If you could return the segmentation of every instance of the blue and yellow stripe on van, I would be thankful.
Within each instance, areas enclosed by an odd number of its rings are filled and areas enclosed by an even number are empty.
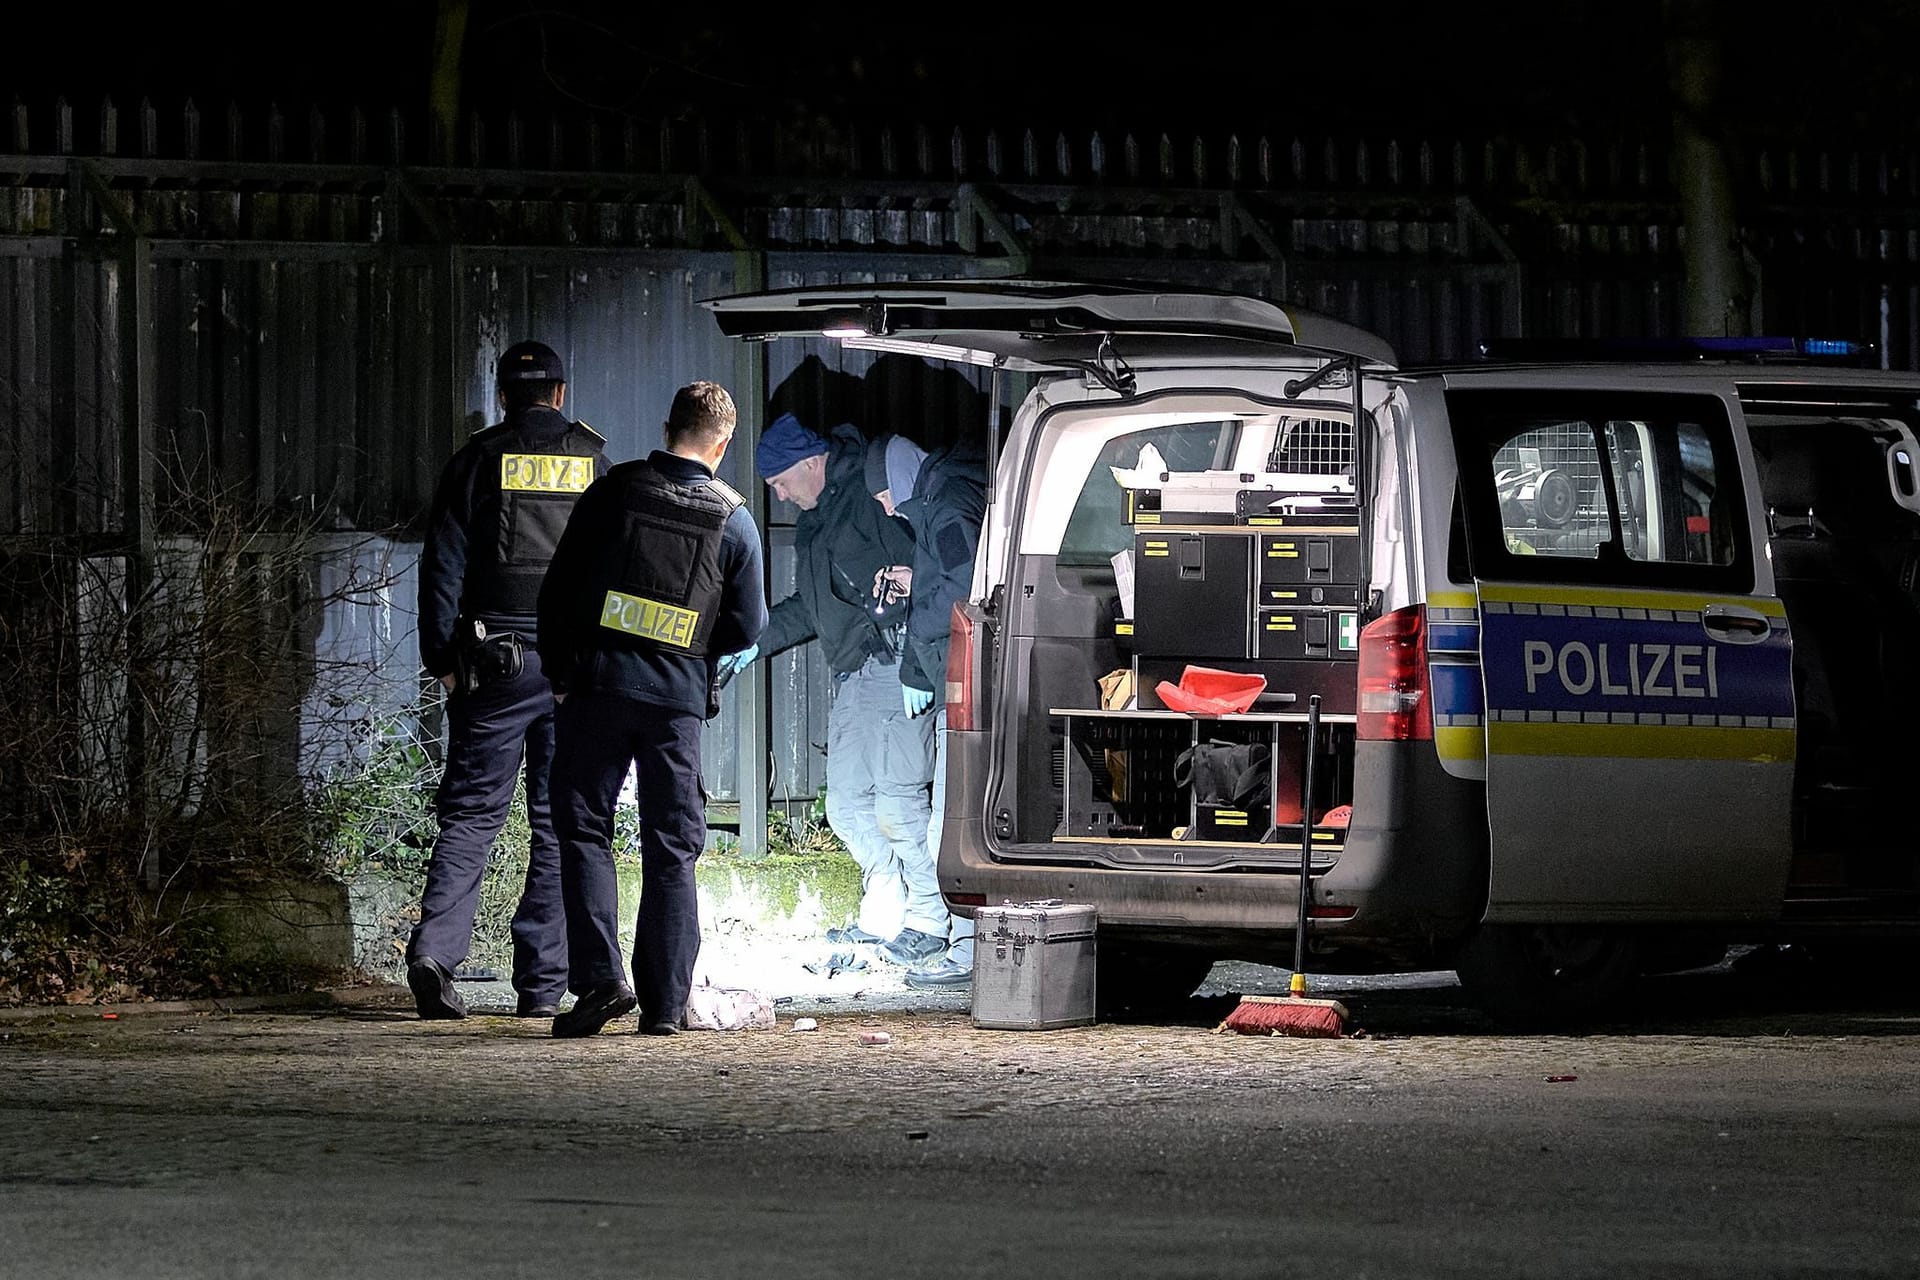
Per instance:
[[[1486,750],[1493,755],[1743,760],[1771,762],[1792,759],[1795,741],[1790,648],[1784,608],[1777,600],[1681,592],[1483,584],[1479,593]],[[1749,644],[1716,639],[1703,630],[1703,613],[1715,605],[1734,607],[1766,619],[1766,634]]]
[[[1472,765],[1485,761],[1484,695],[1480,667],[1480,621],[1477,595],[1471,591],[1436,591],[1429,594],[1426,604],[1428,680],[1436,755],[1444,762]]]

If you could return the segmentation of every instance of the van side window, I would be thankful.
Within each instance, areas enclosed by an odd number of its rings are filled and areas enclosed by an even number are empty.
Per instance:
[[[1752,567],[1744,503],[1728,417],[1718,398],[1697,395],[1461,390],[1447,396],[1461,458],[1462,491],[1476,570],[1480,577],[1605,582],[1743,590],[1751,587]]]
[[[1582,421],[1532,424],[1507,436],[1494,451],[1491,463],[1506,547],[1510,554],[1595,558],[1600,544],[1609,539],[1612,522],[1610,504],[1602,481],[1599,455],[1590,425]]]
[[[1732,460],[1718,457],[1704,428],[1696,422],[1608,421],[1604,427],[1615,490],[1622,495],[1623,549],[1632,560],[1718,565],[1732,564],[1734,553],[1725,519],[1716,520],[1721,468],[1732,470]]]

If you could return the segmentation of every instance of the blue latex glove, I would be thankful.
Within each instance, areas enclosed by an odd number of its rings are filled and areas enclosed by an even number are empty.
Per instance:
[[[723,685],[755,659],[759,653],[758,645],[751,645],[743,651],[721,656],[716,662],[716,678]]]
[[[918,717],[928,711],[933,706],[934,696],[932,692],[920,690],[903,684],[903,703],[906,714],[910,718]]]

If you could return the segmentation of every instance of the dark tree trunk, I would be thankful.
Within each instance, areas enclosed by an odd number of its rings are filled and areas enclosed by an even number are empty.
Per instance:
[[[433,162],[449,165],[455,161],[455,139],[461,95],[462,56],[469,11],[469,0],[438,0],[433,45],[429,100],[432,134],[430,142]]]
[[[1720,115],[1721,81],[1720,43],[1715,24],[1717,0],[1665,0],[1668,81],[1673,96],[1674,168],[1685,234],[1685,286],[1682,327],[1687,334],[1744,336],[1751,332],[1754,288],[1741,247],[1731,163]]]

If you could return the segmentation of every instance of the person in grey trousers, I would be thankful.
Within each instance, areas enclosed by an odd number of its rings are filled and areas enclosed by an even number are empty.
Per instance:
[[[945,805],[946,674],[953,607],[970,596],[975,558],[986,508],[985,458],[962,443],[928,453],[904,436],[887,435],[870,443],[866,459],[866,487],[887,515],[906,521],[914,533],[912,562],[880,570],[872,589],[877,600],[905,595],[909,599],[908,640],[901,676],[904,702],[909,715],[934,720],[936,742],[928,846],[936,869]],[[974,929],[972,919],[954,915],[945,952],[909,969],[906,984],[919,990],[969,987],[973,971]]]
[[[800,509],[795,528],[795,591],[774,606],[758,644],[721,660],[727,675],[759,658],[817,639],[833,676],[827,759],[827,820],[862,870],[862,899],[854,924],[828,932],[829,941],[872,944],[882,958],[906,966],[922,964],[945,952],[952,919],[941,896],[928,843],[935,728],[933,716],[909,714],[900,668],[908,652],[906,596],[875,598],[871,590],[881,569],[911,562],[913,539],[907,525],[883,512],[864,487],[866,439],[854,425],[843,423],[822,437],[788,413],[766,427],[756,452],[756,468],[774,495]]]

